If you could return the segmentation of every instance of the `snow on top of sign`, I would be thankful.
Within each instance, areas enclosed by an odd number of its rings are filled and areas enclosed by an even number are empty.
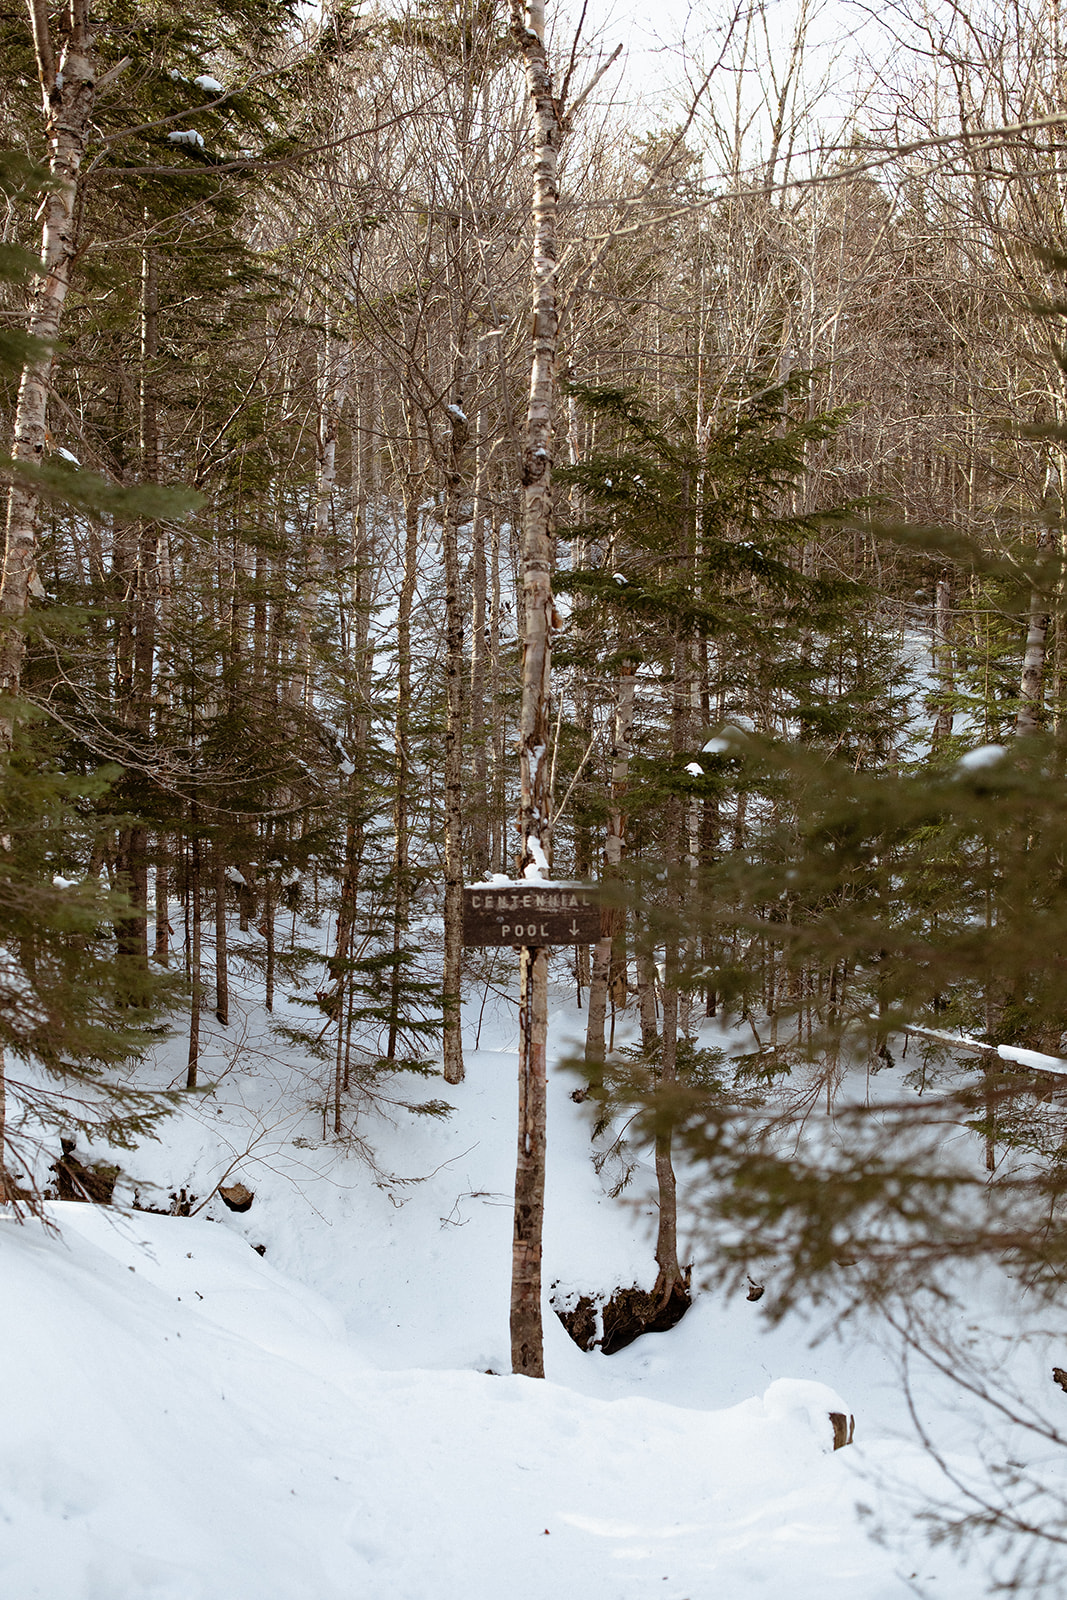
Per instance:
[[[527,879],[513,880],[501,874],[492,874],[488,879],[465,885],[466,890],[478,891],[496,889],[517,891],[528,888],[532,882],[536,882],[537,889],[545,890],[560,890],[589,892],[594,886],[580,880],[562,880],[540,877],[535,880]]]

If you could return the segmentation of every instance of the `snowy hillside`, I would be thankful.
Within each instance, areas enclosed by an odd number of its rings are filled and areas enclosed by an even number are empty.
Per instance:
[[[819,1386],[778,1381],[763,1396],[716,1414],[635,1398],[605,1403],[560,1384],[488,1376],[471,1371],[384,1370],[344,1334],[339,1316],[311,1292],[297,1289],[221,1227],[149,1216],[123,1222],[71,1205],[56,1208],[65,1243],[4,1231],[5,1280],[18,1310],[18,1338],[5,1328],[6,1371],[18,1377],[4,1458],[5,1594],[27,1597],[90,1596],[294,1600],[349,1596],[541,1596],[573,1588],[592,1596],[686,1595],[707,1590],[740,1595],[779,1591],[787,1574],[793,1595],[897,1595],[888,1564],[856,1527],[851,1502],[857,1486],[847,1453],[831,1456],[821,1414],[832,1397]]]
[[[23,1600],[489,1600],[577,1593],[592,1600],[780,1595],[898,1600],[916,1572],[947,1596],[975,1593],[975,1577],[907,1531],[918,1502],[886,1494],[889,1479],[919,1493],[939,1476],[919,1447],[896,1436],[908,1423],[892,1360],[867,1330],[809,1349],[810,1330],[793,1319],[768,1334],[754,1305],[702,1296],[672,1333],[646,1337],[614,1357],[580,1353],[546,1306],[546,1383],[508,1376],[508,1298],[515,1105],[514,1013],[503,999],[486,1017],[451,1119],[369,1119],[378,1170],[320,1140],[300,1064],[282,1063],[255,1015],[244,1023],[252,1071],[217,1060],[218,1082],[128,1158],[120,1198],[166,1203],[171,1188],[203,1196],[229,1167],[256,1192],[251,1210],[235,1216],[216,1198],[193,1218],[53,1202],[57,1234],[5,1221],[0,1230],[6,1313],[0,1326],[7,1394],[0,1485],[0,1593]],[[589,1159],[588,1129],[558,1072],[551,1081],[545,1287],[592,1289],[652,1280],[651,1247],[640,1212],[605,1197]],[[832,1452],[829,1410],[856,1413],[857,1445]],[[888,1548],[870,1542],[858,1504],[888,1523]],[[579,1022],[559,997],[555,1046],[561,1051]],[[165,1050],[156,1066],[162,1082],[173,1062]]]

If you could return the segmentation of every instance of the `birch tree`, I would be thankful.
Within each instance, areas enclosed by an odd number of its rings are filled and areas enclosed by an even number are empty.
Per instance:
[[[43,0],[31,0],[30,12],[45,124],[51,182],[42,202],[40,277],[27,330],[38,343],[23,366],[14,424],[13,461],[39,468],[46,457],[50,374],[76,249],[76,209],[80,172],[90,134],[97,73],[89,0],[69,0],[62,17],[62,45],[57,55],[48,10]],[[31,478],[15,476],[9,488],[2,578],[0,582],[0,697],[18,697],[25,644],[20,627],[33,599],[44,595],[36,567],[38,498]],[[0,709],[0,747],[11,745],[12,712]]]
[[[458,539],[460,514],[459,501],[469,426],[462,404],[461,364],[457,361],[449,417],[442,537],[445,573],[446,625],[445,837],[445,886],[443,990],[443,1066],[445,1081],[458,1084],[464,1077],[461,1022],[462,974],[463,799],[463,612],[460,588]]]
[[[546,44],[544,0],[534,0],[524,11],[520,0],[512,0],[512,28],[522,54],[531,105],[534,148],[532,205],[533,235],[531,369],[522,458],[523,516],[521,585],[523,606],[522,693],[519,721],[520,800],[518,869],[535,877],[551,869],[541,841],[549,819],[548,715],[551,665],[553,539],[551,488],[554,383],[558,333],[557,268],[558,162],[562,131]],[[541,1311],[541,1249],[545,1173],[548,950],[523,945],[520,955],[519,1103],[510,1327],[513,1371],[532,1377],[544,1377]]]
[[[552,871],[548,853],[551,812],[548,752],[552,632],[556,619],[552,587],[554,556],[552,490],[553,414],[559,329],[557,212],[559,153],[569,121],[618,53],[600,67],[565,117],[555,91],[547,47],[544,0],[511,0],[512,31],[522,54],[532,115],[533,141],[532,206],[532,315],[530,379],[522,455],[523,515],[521,578],[522,604],[522,690],[519,723],[520,796],[518,820],[520,873],[533,878]],[[520,958],[519,1118],[514,1220],[511,1334],[513,1371],[531,1376],[544,1377],[541,1317],[541,1238],[544,1200],[548,953],[544,947],[522,946]]]

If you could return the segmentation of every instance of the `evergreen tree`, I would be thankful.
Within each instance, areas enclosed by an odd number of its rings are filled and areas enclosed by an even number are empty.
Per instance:
[[[19,1185],[18,1168],[32,1169],[32,1149],[48,1132],[84,1133],[126,1146],[168,1110],[167,1097],[144,1094],[115,1077],[114,1069],[151,1043],[154,1017],[167,994],[163,985],[132,969],[115,936],[132,911],[123,893],[105,889],[86,866],[100,817],[119,772],[92,760],[61,764],[62,719],[32,714],[25,702],[9,699],[0,708],[8,732],[0,753],[0,1199],[37,1209],[39,1193]],[[62,460],[29,465],[7,459],[5,467],[53,505],[73,508],[81,515],[181,514],[196,500],[182,491],[126,490]],[[25,203],[43,180],[38,170],[7,152],[0,163],[0,186],[14,204]],[[3,379],[40,354],[40,339],[7,333],[0,348]],[[0,258],[3,280],[19,288],[38,266],[28,254],[8,245]],[[46,607],[28,619],[46,638],[71,627],[71,618]],[[26,621],[10,614],[3,617],[5,631],[25,630]],[[4,1055],[27,1068],[25,1077],[11,1079]]]
[[[810,732],[825,710],[816,642],[830,638],[854,587],[805,570],[804,546],[825,523],[842,517],[842,511],[798,512],[792,504],[808,446],[831,436],[838,418],[796,416],[806,381],[800,374],[785,385],[753,385],[755,398],[700,431],[685,415],[660,420],[632,396],[619,391],[572,388],[601,424],[597,449],[563,473],[599,515],[572,531],[588,559],[565,574],[559,586],[575,596],[575,630],[581,639],[609,642],[608,660],[628,681],[636,670],[654,674],[663,691],[659,714],[646,712],[625,796],[636,895],[639,983],[649,1000],[654,948],[663,947],[663,1025],[660,1037],[646,1005],[642,1006],[643,1066],[669,1095],[678,1081],[678,1038],[689,1039],[687,996],[698,964],[707,966],[709,952],[686,933],[686,914],[704,853],[718,854],[725,761],[714,757],[704,766],[710,707],[739,709]],[[669,1325],[688,1305],[688,1281],[678,1259],[671,1121],[667,1116],[654,1128],[660,1218],[655,1325]],[[594,972],[594,985],[607,981],[606,955],[624,940],[616,917]],[[593,1070],[603,1054],[602,1030],[587,1052]],[[624,878],[618,860],[609,863],[619,889]],[[590,1018],[598,1002],[595,987],[590,996]]]
[[[116,942],[115,931],[131,914],[128,899],[85,871],[85,862],[114,773],[104,769],[82,776],[58,768],[45,727],[22,723],[15,746],[0,765],[0,1063],[6,1055],[8,1069],[0,1074],[0,1177],[4,1199],[36,1211],[40,1198],[32,1181],[37,1146],[51,1135],[86,1136],[130,1148],[169,1110],[173,1096],[140,1091],[119,1069],[158,1039],[156,1016],[173,991],[160,979],[132,969]]]
[[[962,591],[988,610],[985,682],[995,691],[990,705],[957,696],[964,727],[932,743],[926,727],[910,748],[897,690],[863,698],[876,712],[860,738],[830,697],[798,698],[786,723],[724,728],[698,760],[707,777],[757,796],[756,826],[731,849],[705,853],[688,869],[684,927],[717,953],[709,974],[694,964],[688,982],[712,985],[756,1040],[672,1081],[648,1071],[646,1053],[613,1058],[603,1079],[604,1124],[616,1106],[636,1110],[638,1135],[654,1140],[668,1127],[702,1181],[698,1206],[704,1281],[740,1290],[751,1274],[770,1287],[763,1309],[776,1320],[801,1303],[822,1304],[837,1318],[861,1307],[881,1309],[917,1354],[1050,1442],[1063,1443],[1039,1404],[1020,1402],[946,1333],[937,1308],[976,1292],[970,1265],[994,1262],[1037,1303],[1058,1297],[1063,1271],[1064,1140],[1057,1088],[1067,1072],[1067,1018],[1062,977],[1067,921],[1063,729],[1056,677],[1031,680],[1028,720],[1020,721],[1036,610],[1049,641],[1063,637],[1063,507],[1048,497],[1036,527],[1015,506],[986,547],[951,530],[878,528],[884,550],[903,552],[899,575],[919,551],[935,573],[953,561]],[[1010,1467],[1004,1496],[956,1519],[954,1533],[994,1530],[1041,1544],[1041,1525],[1016,1515],[1020,1496],[1037,1488],[1025,1469]],[[841,1097],[844,1074],[867,1065],[867,1097]],[[826,646],[848,654],[851,627],[826,627]],[[957,649],[957,682],[973,672],[966,650]],[[817,653],[805,645],[798,656],[804,679]],[[677,901],[663,923],[682,932]],[[756,1000],[765,1007],[767,1033],[759,1037]],[[968,1322],[981,1326],[980,1308],[968,1305]],[[910,698],[923,698],[913,665]]]

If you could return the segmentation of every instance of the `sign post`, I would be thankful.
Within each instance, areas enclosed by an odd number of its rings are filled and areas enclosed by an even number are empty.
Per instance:
[[[545,1160],[545,1041],[547,1034],[547,958],[549,945],[596,942],[600,931],[600,909],[594,890],[588,885],[528,879],[517,881],[500,880],[463,889],[463,944],[520,948],[520,1048],[518,1141],[512,1271],[511,1326],[513,1371],[544,1377],[540,1301],[543,1200]],[[540,1041],[539,1052],[533,1050],[534,1038]]]

